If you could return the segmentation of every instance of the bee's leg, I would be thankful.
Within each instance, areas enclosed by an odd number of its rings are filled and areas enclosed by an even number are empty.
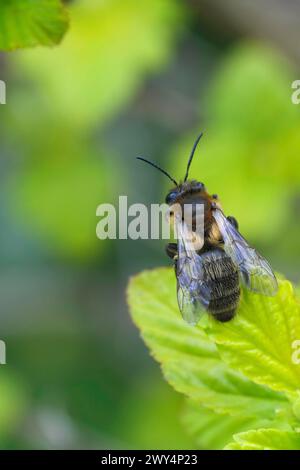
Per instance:
[[[227,219],[231,224],[232,225],[237,229],[238,229],[239,225],[238,227],[238,223],[236,219],[232,216],[228,216]]]
[[[168,243],[166,246],[166,252],[168,256],[172,259],[174,259],[178,254],[178,252],[177,243]]]

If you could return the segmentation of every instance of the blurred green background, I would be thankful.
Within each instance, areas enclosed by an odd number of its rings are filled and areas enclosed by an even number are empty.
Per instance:
[[[237,217],[242,233],[269,259],[276,270],[299,284],[300,226],[300,107],[291,103],[291,83],[300,76],[299,28],[300,2],[275,0],[256,0],[243,2],[214,0],[79,0],[68,2],[72,24],[61,45],[51,48],[38,48],[0,54],[0,78],[7,82],[7,104],[0,107],[0,179],[0,337],[7,345],[7,365],[0,366],[0,448],[111,448],[183,449],[196,447],[181,423],[182,399],[163,380],[159,368],[150,357],[128,315],[125,292],[128,276],[146,268],[170,264],[164,253],[164,241],[99,241],[96,237],[96,207],[103,202],[116,202],[119,195],[128,195],[129,202],[162,203],[169,183],[161,174],[134,159],[139,153],[158,162],[177,178],[183,176],[189,151],[199,130],[206,132],[191,168],[191,176],[205,182],[210,192],[219,194],[226,213]]]

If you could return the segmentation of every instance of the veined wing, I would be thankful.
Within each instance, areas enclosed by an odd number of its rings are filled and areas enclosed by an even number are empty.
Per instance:
[[[184,320],[191,324],[196,324],[202,315],[208,307],[211,296],[211,290],[204,281],[204,274],[201,256],[193,248],[190,241],[191,234],[186,224],[181,220],[177,220],[178,252],[178,258],[176,262],[177,290],[178,304]]]
[[[230,256],[239,269],[242,281],[246,286],[246,287],[255,292],[270,296],[277,294],[278,286],[276,278],[269,263],[253,248],[249,246],[247,242],[233,225],[229,222],[220,209],[216,209],[214,212],[214,217],[217,223],[223,239],[225,252]]]

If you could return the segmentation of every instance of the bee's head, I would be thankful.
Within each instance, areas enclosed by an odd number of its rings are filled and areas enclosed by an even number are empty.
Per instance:
[[[175,204],[177,200],[180,195],[180,192],[179,187],[176,187],[172,189],[167,193],[165,200],[165,202],[169,205]]]
[[[169,191],[167,195],[165,200],[168,205],[171,205],[177,202],[179,198],[192,194],[200,192],[205,190],[204,184],[195,180],[189,181],[188,180],[189,169],[197,146],[203,134],[204,133],[200,133],[195,142],[192,149],[191,154],[188,161],[186,172],[183,182],[177,183],[176,180],[171,177],[169,173],[168,173],[157,165],[152,162],[141,157],[136,158],[149,164],[157,169],[167,176],[175,185],[175,187]]]
[[[195,181],[197,180],[194,180],[190,181],[185,181],[177,186],[171,189],[166,196],[165,201],[170,206],[182,199],[184,199],[190,195],[197,193],[202,193],[200,192],[205,191],[205,185],[201,182]]]

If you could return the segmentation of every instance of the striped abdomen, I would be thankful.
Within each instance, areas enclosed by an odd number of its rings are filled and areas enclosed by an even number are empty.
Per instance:
[[[203,260],[204,278],[205,282],[211,289],[211,300],[209,304],[208,310],[218,321],[225,322],[231,320],[234,316],[237,308],[240,296],[239,278],[237,268],[232,261],[230,257],[226,254],[224,250],[220,248],[211,248],[210,250],[202,254]]]

